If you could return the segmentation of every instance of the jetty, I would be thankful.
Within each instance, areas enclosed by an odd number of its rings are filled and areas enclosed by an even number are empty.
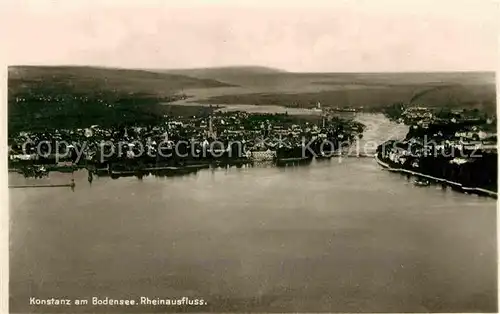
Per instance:
[[[47,184],[43,185],[15,185],[13,186],[9,185],[9,188],[39,188],[58,187],[71,187],[74,185],[70,184]]]
[[[9,188],[48,188],[67,187],[74,188],[75,186],[74,182],[73,184],[69,183],[71,184],[48,184],[30,185],[9,185]]]
[[[9,185],[9,188],[52,188],[65,187],[69,187],[74,190],[74,189],[76,185],[74,179],[71,179],[70,183],[64,184],[41,184],[21,185]]]

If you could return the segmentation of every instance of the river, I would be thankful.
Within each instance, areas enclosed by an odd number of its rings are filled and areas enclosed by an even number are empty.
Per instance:
[[[74,192],[67,188],[10,189],[10,312],[171,311],[183,310],[227,312],[471,312],[497,312],[497,287],[496,200],[462,194],[436,186],[416,187],[403,176],[382,170],[372,158],[347,158],[312,163],[308,166],[280,168],[266,166],[203,170],[194,175],[169,178],[146,177],[141,181],[134,177],[117,179],[97,178],[89,185],[86,172],[75,172],[76,188]],[[29,306],[29,297],[48,298],[90,298],[94,296],[118,298],[169,298],[186,296],[203,298],[209,304],[201,307],[147,307],[110,308],[103,306]],[[369,126],[363,140],[385,140],[389,135],[400,136],[403,129],[375,115],[364,115],[359,118]],[[51,174],[50,182],[68,182],[68,174]],[[31,181],[10,173],[10,184],[22,184]]]

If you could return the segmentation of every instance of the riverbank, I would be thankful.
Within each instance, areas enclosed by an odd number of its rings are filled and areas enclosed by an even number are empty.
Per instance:
[[[492,197],[496,199],[498,193],[496,192],[485,189],[474,187],[465,187],[460,183],[451,181],[446,179],[435,177],[428,175],[409,170],[397,168],[393,168],[388,164],[379,159],[377,155],[375,155],[375,159],[379,165],[385,168],[390,171],[404,173],[412,175],[419,177],[428,179],[442,183],[444,183],[462,192],[470,193],[474,193],[487,196]]]

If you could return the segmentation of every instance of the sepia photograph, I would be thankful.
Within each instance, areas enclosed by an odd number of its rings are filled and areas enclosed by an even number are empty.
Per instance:
[[[408,313],[498,313],[497,189],[497,81],[499,53],[500,2],[491,0],[268,1],[136,0],[112,1],[58,0],[6,1],[0,5],[5,58],[5,175],[6,249],[5,299],[10,313]]]

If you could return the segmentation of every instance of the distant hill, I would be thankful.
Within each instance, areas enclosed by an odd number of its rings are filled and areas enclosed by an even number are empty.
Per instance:
[[[76,92],[95,92],[96,90],[111,91],[122,93],[142,93],[154,95],[167,96],[188,88],[205,88],[231,86],[231,85],[209,79],[201,79],[175,74],[153,72],[142,70],[138,70],[77,66],[10,66],[8,80],[9,89],[9,93],[15,94],[21,89],[28,89],[34,86],[43,87],[48,91],[63,86],[69,87]]]
[[[211,79],[233,85],[247,85],[258,84],[263,79],[269,76],[283,75],[289,72],[280,69],[258,66],[229,66],[227,67],[199,68],[185,69],[152,69],[149,71],[156,71],[160,73],[183,75],[200,79]]]
[[[309,73],[277,72],[266,74],[247,74],[239,76],[221,78],[220,80],[229,83],[236,83],[242,87],[235,91],[229,91],[219,94],[199,92],[194,100],[199,103],[225,104],[283,105],[293,107],[314,107],[319,100],[324,107],[334,107],[338,106],[353,107],[363,106],[367,109],[376,110],[387,105],[398,102],[408,103],[432,107],[475,108],[485,110],[493,114],[496,112],[496,97],[495,72],[437,72],[427,73],[423,72],[405,73]]]
[[[149,71],[160,71],[160,72],[198,77],[208,77],[228,75],[234,75],[257,74],[263,74],[284,73],[288,71],[269,67],[257,66],[227,66],[225,67],[196,68],[182,69],[175,69],[155,70],[153,69]]]
[[[210,79],[232,85],[236,85],[246,90],[247,93],[306,93],[355,88],[401,88],[410,87],[418,89],[426,89],[433,86],[454,85],[472,86],[474,89],[477,85],[490,86],[495,86],[495,72],[446,72],[370,73],[329,73],[313,72],[309,73],[301,72],[289,72],[277,69],[257,66],[255,67],[233,67],[190,69],[156,70],[150,70],[161,73],[178,74],[200,79]],[[237,89],[233,89],[226,92],[233,92]]]
[[[310,73],[290,72],[258,67],[231,67],[226,68],[175,70],[170,71],[198,78],[208,78],[240,86],[236,88],[188,91],[192,97],[187,102],[236,105],[241,104],[274,105],[312,107],[319,101],[326,107],[334,107],[338,106],[355,107],[361,106],[374,110],[396,102],[410,103],[432,107],[479,108],[495,114],[496,108],[495,72],[444,72],[354,73],[324,73],[316,72]]]
[[[93,124],[106,125],[117,125],[123,123],[131,124],[135,123],[142,124],[154,123],[163,116],[164,107],[160,103],[179,99],[184,89],[222,87],[231,85],[208,79],[200,79],[174,74],[158,73],[141,70],[115,69],[109,68],[64,66],[11,66],[8,73],[8,117],[9,133],[21,130],[39,130],[47,128],[59,128],[86,127]]]

